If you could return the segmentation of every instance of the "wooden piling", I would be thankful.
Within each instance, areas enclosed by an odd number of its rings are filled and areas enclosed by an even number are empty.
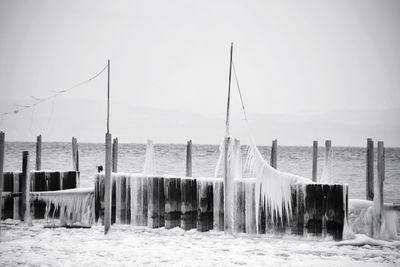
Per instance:
[[[21,173],[17,172],[18,173],[12,173],[13,177],[13,193],[17,193],[21,192],[20,183]],[[14,220],[18,220],[19,218],[19,214],[20,200],[21,202],[20,196],[15,196],[13,199],[13,218]]]
[[[369,200],[373,200],[374,198],[374,143],[372,139],[368,137],[367,142],[366,165],[366,199]]]
[[[148,192],[148,227],[153,228],[157,228],[165,226],[165,206],[164,183],[164,177],[153,177],[148,179],[148,189],[147,194]]]
[[[313,141],[313,153],[312,170],[312,181],[315,182],[317,181],[317,170],[318,152],[318,141]]]
[[[4,132],[0,132],[0,221],[2,217],[2,209],[3,209],[2,205],[3,201],[2,197],[3,187],[3,176],[4,160],[4,156],[5,140],[5,136]],[[1,231],[1,226],[0,228],[0,233]]]
[[[198,203],[197,192],[197,179],[191,178],[181,179],[181,228],[185,230],[189,230],[191,229],[196,228],[196,223]]]
[[[118,161],[118,138],[114,138],[113,140],[112,153],[112,172],[119,172],[117,171]]]
[[[186,159],[186,177],[192,177],[192,140],[191,140],[187,141]]]
[[[213,222],[214,224],[213,215],[213,180],[206,180],[198,179],[197,182],[198,210],[197,208],[197,230],[201,232],[209,231],[209,230],[213,229]]]
[[[38,137],[37,135],[36,148],[36,170],[41,170],[42,166],[41,168],[42,148],[42,137],[40,134]]]
[[[377,217],[377,224],[375,228],[375,235],[379,236],[383,219],[382,216],[384,205],[384,193],[383,188],[385,177],[385,153],[384,144],[383,140],[378,142],[377,161],[377,187],[378,185],[377,191],[375,197],[379,198],[375,200],[375,209]]]
[[[164,180],[164,184],[165,206],[165,228],[170,229],[181,225],[181,179],[173,177],[165,177]]]
[[[224,144],[224,179],[223,183],[224,189],[224,231],[229,233],[233,233],[232,223],[231,223],[233,215],[233,211],[231,207],[233,206],[232,200],[231,197],[233,194],[232,189],[233,191],[233,186],[231,182],[229,181],[231,180],[230,173],[229,169],[230,169],[228,161],[228,153],[230,141],[230,137],[225,137]]]
[[[29,225],[33,224],[32,223],[31,219],[30,202],[30,183],[31,185],[30,179],[29,158],[29,152],[27,151],[23,151],[22,173],[22,195],[21,199],[20,216],[21,221],[23,221]]]
[[[272,141],[271,152],[270,160],[270,164],[273,168],[277,169],[277,139],[276,139]]]
[[[111,224],[111,165],[112,161],[111,156],[111,139],[112,137],[110,133],[106,133],[105,142],[106,140],[105,148],[106,152],[105,159],[105,205],[104,218],[105,234],[107,234],[110,228]]]
[[[77,139],[78,138],[72,137],[72,156],[73,166],[73,170],[78,171],[79,171],[79,153]]]

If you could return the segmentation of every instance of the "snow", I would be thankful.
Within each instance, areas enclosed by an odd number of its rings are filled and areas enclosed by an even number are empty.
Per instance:
[[[12,220],[8,220],[2,223],[3,230],[0,239],[0,266],[20,265],[41,266],[140,266],[144,265],[155,266],[228,266],[244,265],[253,266],[394,266],[400,266],[399,243],[389,242],[369,242],[367,238],[358,235],[358,242],[350,245],[349,241],[336,242],[329,240],[316,240],[289,236],[285,237],[245,235],[227,235],[222,232],[210,232],[184,231],[178,228],[167,230],[163,228],[155,229],[148,229],[143,227],[127,225],[113,225],[108,235],[104,235],[104,227],[100,225],[94,226],[90,229],[43,228],[44,220],[34,221],[34,227],[29,227]]]

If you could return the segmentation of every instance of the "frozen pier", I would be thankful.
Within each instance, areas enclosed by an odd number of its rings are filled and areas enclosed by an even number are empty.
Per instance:
[[[175,227],[180,227],[186,230],[193,229],[200,231],[214,230],[219,231],[224,231],[223,178],[200,178],[118,173],[112,173],[112,223],[146,226],[153,228],[164,227],[168,229]],[[347,214],[347,208],[348,190],[346,185],[310,184],[291,185],[291,210],[286,212],[281,216],[266,205],[265,201],[259,201],[260,205],[256,211],[255,191],[256,185],[254,178],[234,180],[235,195],[233,203],[233,233],[261,234],[268,233],[281,235],[286,234],[305,235],[310,234],[323,236],[330,235],[337,240],[342,239],[342,233]],[[95,196],[96,220],[102,220],[104,215],[104,173],[96,175],[95,184]]]

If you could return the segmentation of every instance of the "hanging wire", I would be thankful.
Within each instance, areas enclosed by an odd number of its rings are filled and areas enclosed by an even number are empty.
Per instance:
[[[240,87],[239,84],[237,75],[234,63],[234,61],[232,61],[232,64],[235,78],[239,94],[241,103],[244,116],[244,118],[247,122],[247,116],[243,100]]]
[[[93,76],[66,89],[60,90],[53,90],[51,91],[56,93],[54,94],[44,98],[40,98],[33,96],[30,97],[36,101],[36,102],[30,105],[23,105],[15,104],[13,105],[19,108],[17,109],[16,109],[12,111],[1,113],[0,116],[2,118],[8,115],[13,114],[17,114],[21,111],[31,108],[33,108],[38,105],[42,103],[51,99],[54,99],[61,94],[65,93],[71,90],[90,82],[96,78],[106,70],[108,66],[108,64],[107,64],[97,73]],[[54,101],[53,104],[52,111],[54,108]]]

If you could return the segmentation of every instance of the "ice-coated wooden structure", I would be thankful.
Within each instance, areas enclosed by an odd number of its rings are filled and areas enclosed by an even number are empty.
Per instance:
[[[198,232],[212,230],[223,231],[224,227],[223,182],[222,178],[200,178],[165,176],[156,176],[137,174],[112,173],[112,223],[128,224],[146,226],[153,228],[164,227],[168,229],[175,227],[180,227],[186,230],[197,228]],[[255,188],[255,179],[241,179],[235,181],[234,216],[234,233],[265,234],[289,234],[302,235],[309,234],[325,236],[330,235],[337,240],[342,239],[343,228],[347,213],[348,190],[347,185],[309,184],[293,185],[291,189],[292,193],[291,216],[277,216],[268,208],[262,199],[256,213]],[[102,219],[104,206],[104,174],[100,173],[95,178],[95,196],[96,220]],[[258,221],[258,230],[256,221]]]

